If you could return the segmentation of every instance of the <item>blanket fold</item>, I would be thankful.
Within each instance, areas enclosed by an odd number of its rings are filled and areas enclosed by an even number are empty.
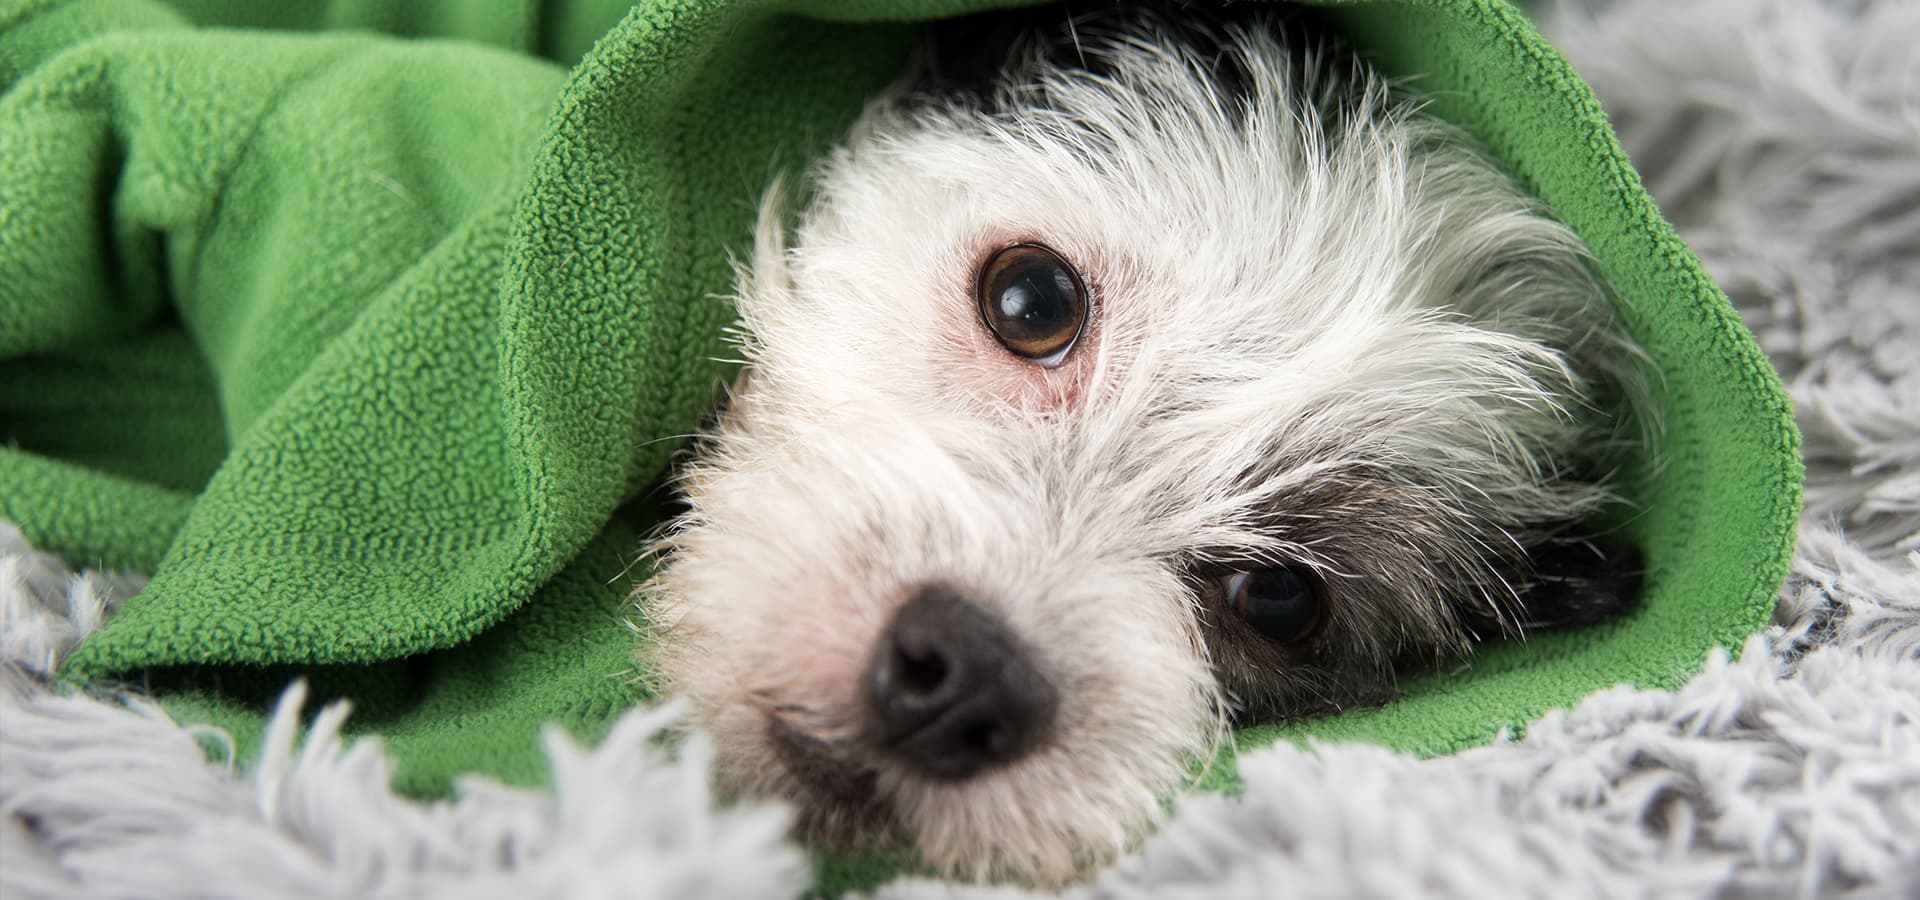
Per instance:
[[[75,563],[153,571],[153,582],[66,664],[72,681],[143,677],[179,714],[252,735],[273,694],[294,675],[359,704],[356,726],[391,742],[405,789],[431,794],[470,770],[528,783],[541,778],[536,729],[552,720],[588,737],[641,697],[626,599],[640,536],[660,518],[655,483],[722,385],[730,254],[745,249],[759,192],[827,147],[904,64],[917,20],[1000,4],[952,0],[606,2],[251,4],[210,0],[0,0],[0,516]],[[1437,112],[1468,129],[1589,241],[1659,372],[1664,433],[1622,485],[1636,507],[1625,526],[1647,550],[1651,568],[1643,612],[1602,628],[1486,650],[1458,672],[1408,683],[1405,700],[1380,709],[1242,734],[1249,745],[1297,735],[1361,738],[1431,753],[1460,749],[1616,681],[1668,687],[1764,622],[1787,561],[1799,498],[1797,436],[1777,381],[1733,312],[1644,194],[1590,92],[1516,10],[1480,0],[1330,2],[1324,20],[1391,73],[1419,74]]]
[[[787,38],[827,26],[796,22],[722,44],[743,13],[717,5],[663,22],[638,15],[572,76],[553,62],[468,42],[197,28],[163,5],[121,2],[21,5],[6,11],[9,70],[22,73],[0,102],[7,216],[0,223],[0,413],[9,446],[0,453],[0,513],[41,544],[83,562],[154,571],[153,583],[65,665],[75,681],[143,673],[244,731],[265,694],[303,666],[322,688],[351,695],[392,740],[432,732],[444,743],[414,755],[402,780],[428,791],[471,768],[539,777],[533,730],[584,705],[607,716],[637,696],[622,580],[640,532],[613,524],[614,509],[656,478],[720,385],[728,248],[740,244],[771,166],[798,163],[838,132],[899,66],[909,36],[901,27],[847,28],[788,47]],[[461,732],[474,719],[515,721],[518,746],[479,758]],[[737,81],[705,76],[709,66],[791,86],[742,92]],[[613,647],[588,670],[566,651],[586,645]],[[729,130],[701,134],[713,109],[727,110]]]

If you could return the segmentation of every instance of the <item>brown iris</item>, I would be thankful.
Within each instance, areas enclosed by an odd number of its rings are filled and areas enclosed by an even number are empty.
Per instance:
[[[984,323],[1003,346],[1016,355],[1044,366],[1056,366],[1071,348],[1085,327],[1089,306],[1086,287],[1076,270],[1054,250],[1038,244],[1017,244],[998,251],[982,266],[976,286],[976,300]]]

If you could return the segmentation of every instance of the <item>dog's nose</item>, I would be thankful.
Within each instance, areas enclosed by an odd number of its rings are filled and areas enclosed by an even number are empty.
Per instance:
[[[1056,705],[1055,688],[1040,674],[1012,634],[995,617],[954,592],[927,589],[901,608],[878,648],[868,680],[879,745],[929,777],[956,782],[1018,758],[1034,746],[1052,722]]]

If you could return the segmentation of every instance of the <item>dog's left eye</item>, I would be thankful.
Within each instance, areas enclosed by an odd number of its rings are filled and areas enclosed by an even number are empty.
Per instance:
[[[1088,311],[1087,289],[1073,266],[1051,249],[1037,244],[1019,244],[999,250],[982,265],[976,287],[976,300],[984,323],[1002,345],[1015,354],[1045,367],[1058,365],[1083,331]]]
[[[1312,636],[1324,621],[1324,605],[1313,576],[1295,567],[1277,567],[1235,573],[1225,576],[1221,582],[1227,602],[1236,614],[1264,636],[1280,642],[1297,642]]]

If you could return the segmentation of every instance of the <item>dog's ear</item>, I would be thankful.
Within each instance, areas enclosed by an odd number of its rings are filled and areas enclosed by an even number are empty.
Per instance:
[[[1462,622],[1472,633],[1488,637],[1512,632],[1516,626],[1522,635],[1540,631],[1582,627],[1620,617],[1638,607],[1645,571],[1643,554],[1637,546],[1620,535],[1583,536],[1556,536],[1535,542],[1507,576],[1518,601],[1501,616],[1479,604],[1472,604],[1462,613]]]

